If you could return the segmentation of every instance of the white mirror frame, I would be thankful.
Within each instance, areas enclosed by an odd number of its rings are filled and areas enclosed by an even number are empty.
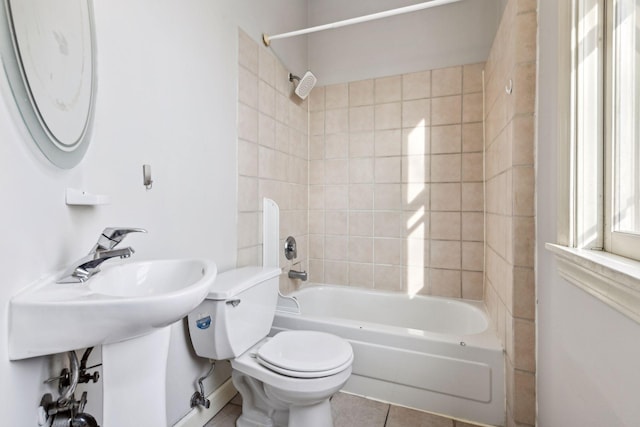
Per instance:
[[[28,130],[34,141],[47,159],[60,168],[68,169],[77,165],[83,158],[88,148],[93,124],[97,83],[96,70],[96,52],[92,0],[85,0],[88,8],[87,19],[91,41],[90,45],[91,51],[90,98],[86,115],[86,120],[78,138],[71,144],[61,141],[51,131],[41,114],[36,100],[30,87],[20,54],[11,12],[10,0],[0,0],[0,53],[3,68],[10,86],[19,111]]]

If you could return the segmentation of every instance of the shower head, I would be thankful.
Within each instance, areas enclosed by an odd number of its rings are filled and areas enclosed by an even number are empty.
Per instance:
[[[289,81],[298,80],[298,83],[294,91],[300,98],[304,100],[309,94],[317,82],[317,78],[308,70],[301,78],[290,73],[289,76]]]

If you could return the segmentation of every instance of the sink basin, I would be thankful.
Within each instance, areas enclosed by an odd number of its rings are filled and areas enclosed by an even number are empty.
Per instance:
[[[189,259],[185,260],[158,260],[106,265],[102,267],[102,271],[85,283],[71,284],[56,284],[59,273],[39,281],[11,299],[9,318],[9,358],[13,360],[63,352],[98,345],[115,343],[144,335],[173,323],[185,316],[203,301],[217,274],[216,264],[206,260]]]

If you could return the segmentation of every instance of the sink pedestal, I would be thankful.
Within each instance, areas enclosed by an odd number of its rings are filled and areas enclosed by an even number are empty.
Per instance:
[[[167,427],[166,408],[166,373],[170,336],[170,325],[142,336],[113,344],[106,344],[102,345],[103,415],[103,425],[109,427]]]

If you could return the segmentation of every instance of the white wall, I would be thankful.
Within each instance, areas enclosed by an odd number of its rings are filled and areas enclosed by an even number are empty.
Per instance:
[[[3,197],[0,212],[0,256],[2,268],[0,335],[0,413],[13,426],[35,426],[35,409],[45,389],[41,381],[58,372],[63,356],[9,362],[7,354],[8,307],[11,296],[34,280],[62,268],[86,253],[106,225],[146,227],[148,234],[129,236],[126,243],[136,248],[135,259],[183,257],[207,257],[217,262],[220,271],[234,267],[236,259],[236,140],[237,26],[249,26],[250,34],[261,34],[261,25],[272,26],[293,10],[293,16],[306,20],[306,4],[292,5],[284,0],[274,1],[270,8],[255,9],[255,1],[157,0],[153,1],[97,0],[95,4],[99,79],[94,132],[90,148],[83,162],[72,170],[60,170],[48,163],[29,139],[16,110],[4,76],[0,74],[0,193]],[[193,356],[183,323],[174,325],[169,363],[168,421],[174,422],[188,411],[196,377],[206,371],[207,363]],[[111,205],[93,208],[67,207],[64,202],[64,191],[68,186],[111,196]],[[288,61],[305,66],[304,41],[297,41],[285,55]],[[154,187],[146,192],[141,181],[142,163],[152,164]],[[100,383],[90,389],[88,410],[99,414]]]
[[[537,229],[538,367],[537,371],[538,425],[542,427],[565,426],[640,426],[640,408],[637,397],[640,386],[640,370],[637,365],[640,358],[640,326],[559,277],[554,259],[544,248],[544,242],[554,242],[556,233],[556,178],[557,84],[557,0],[539,0],[539,51],[537,151],[538,162],[537,181]]]
[[[466,0],[461,2],[346,27],[316,33],[309,35],[309,66],[322,85],[358,80],[483,61],[487,59],[502,12],[501,0]],[[406,6],[422,2],[419,0],[373,0],[367,1],[309,0],[309,26],[324,24]]]

